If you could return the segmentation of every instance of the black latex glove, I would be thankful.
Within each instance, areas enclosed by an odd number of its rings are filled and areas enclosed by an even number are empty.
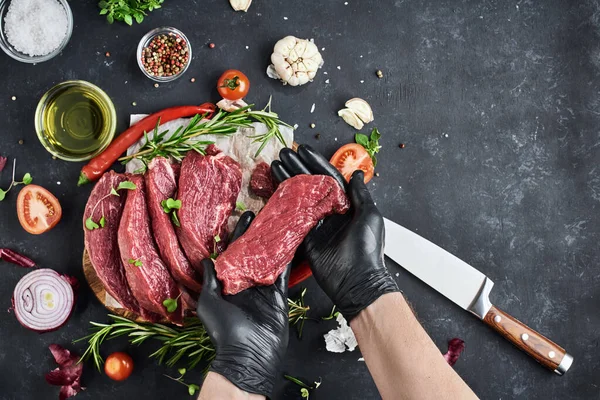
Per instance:
[[[351,202],[351,209],[344,215],[333,215],[325,218],[323,222],[311,231],[304,241],[304,251],[314,276],[318,283],[348,321],[354,318],[357,314],[384,294],[399,291],[398,287],[386,268],[384,260],[384,224],[382,216],[375,205],[365,184],[363,172],[359,170],[354,172],[348,185],[338,170],[334,167],[321,155],[308,146],[300,145],[297,154],[286,148],[280,152],[280,161],[274,161],[271,166],[274,178],[280,182],[292,176],[300,174],[317,174],[333,176],[346,191]]]
[[[209,369],[223,376],[243,391],[267,396],[271,394],[287,348],[289,332],[287,295],[290,268],[286,269],[272,286],[259,286],[247,289],[233,296],[222,296],[222,285],[217,278],[212,260],[207,259],[202,262],[204,270],[202,291],[198,302],[197,313],[216,348],[216,356]],[[248,227],[254,217],[253,212],[246,212],[241,217],[234,231],[232,241],[238,238]]]

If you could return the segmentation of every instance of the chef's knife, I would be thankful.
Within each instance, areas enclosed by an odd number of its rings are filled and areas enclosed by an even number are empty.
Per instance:
[[[503,311],[491,304],[488,296],[494,284],[488,277],[458,258],[429,241],[392,221],[385,219],[385,255],[391,259],[462,308],[472,313],[520,349],[524,351],[544,366],[554,371],[559,375],[563,375],[571,366],[573,359],[564,349]]]

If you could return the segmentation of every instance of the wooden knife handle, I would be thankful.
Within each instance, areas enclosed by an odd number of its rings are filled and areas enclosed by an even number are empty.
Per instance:
[[[516,346],[528,354],[545,367],[555,372],[560,375],[564,374],[572,364],[573,358],[561,347],[542,335],[493,305],[484,318],[485,323],[491,327]]]

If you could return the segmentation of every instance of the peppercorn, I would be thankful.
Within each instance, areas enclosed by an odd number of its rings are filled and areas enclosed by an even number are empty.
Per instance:
[[[191,78],[190,81],[191,82],[193,83],[197,80],[195,78]]]
[[[17,99],[17,97],[16,96],[12,96],[11,99],[12,101],[16,101]]]
[[[216,47],[215,43],[211,43],[213,42],[209,43],[209,45],[208,45],[210,49],[214,49]]]
[[[137,106],[137,104],[134,100],[134,102],[132,102],[132,106],[135,106],[133,107]]]
[[[22,139],[21,138],[18,142],[19,145],[23,145],[24,144],[24,140]]]
[[[188,63],[189,59],[189,47],[185,40],[175,33],[169,33],[167,34],[160,34],[152,38],[150,42],[142,51],[141,61],[144,69],[150,76],[154,76],[163,77],[176,75],[181,72]]]
[[[375,174],[376,177],[379,177],[380,175],[377,171]]]
[[[320,139],[321,135],[322,134],[318,133],[315,135],[315,139],[318,139],[316,140]]]
[[[400,143],[398,147],[402,149],[405,148],[405,144],[404,143]]]
[[[316,126],[314,123],[311,123],[310,126],[310,128],[314,129]]]
[[[156,82],[154,85],[155,88],[158,88],[159,86],[158,82],[157,84]]]
[[[110,57],[111,56],[110,52],[107,51],[105,54],[106,57]]]
[[[381,79],[382,77],[383,79],[383,72],[381,70],[377,70],[376,73],[377,77]]]

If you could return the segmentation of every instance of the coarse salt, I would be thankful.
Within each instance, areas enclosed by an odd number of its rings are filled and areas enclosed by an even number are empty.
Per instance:
[[[19,52],[32,56],[42,56],[50,53],[60,46],[67,34],[68,20],[66,10],[57,0],[11,0],[5,19],[5,32],[8,42]]]

